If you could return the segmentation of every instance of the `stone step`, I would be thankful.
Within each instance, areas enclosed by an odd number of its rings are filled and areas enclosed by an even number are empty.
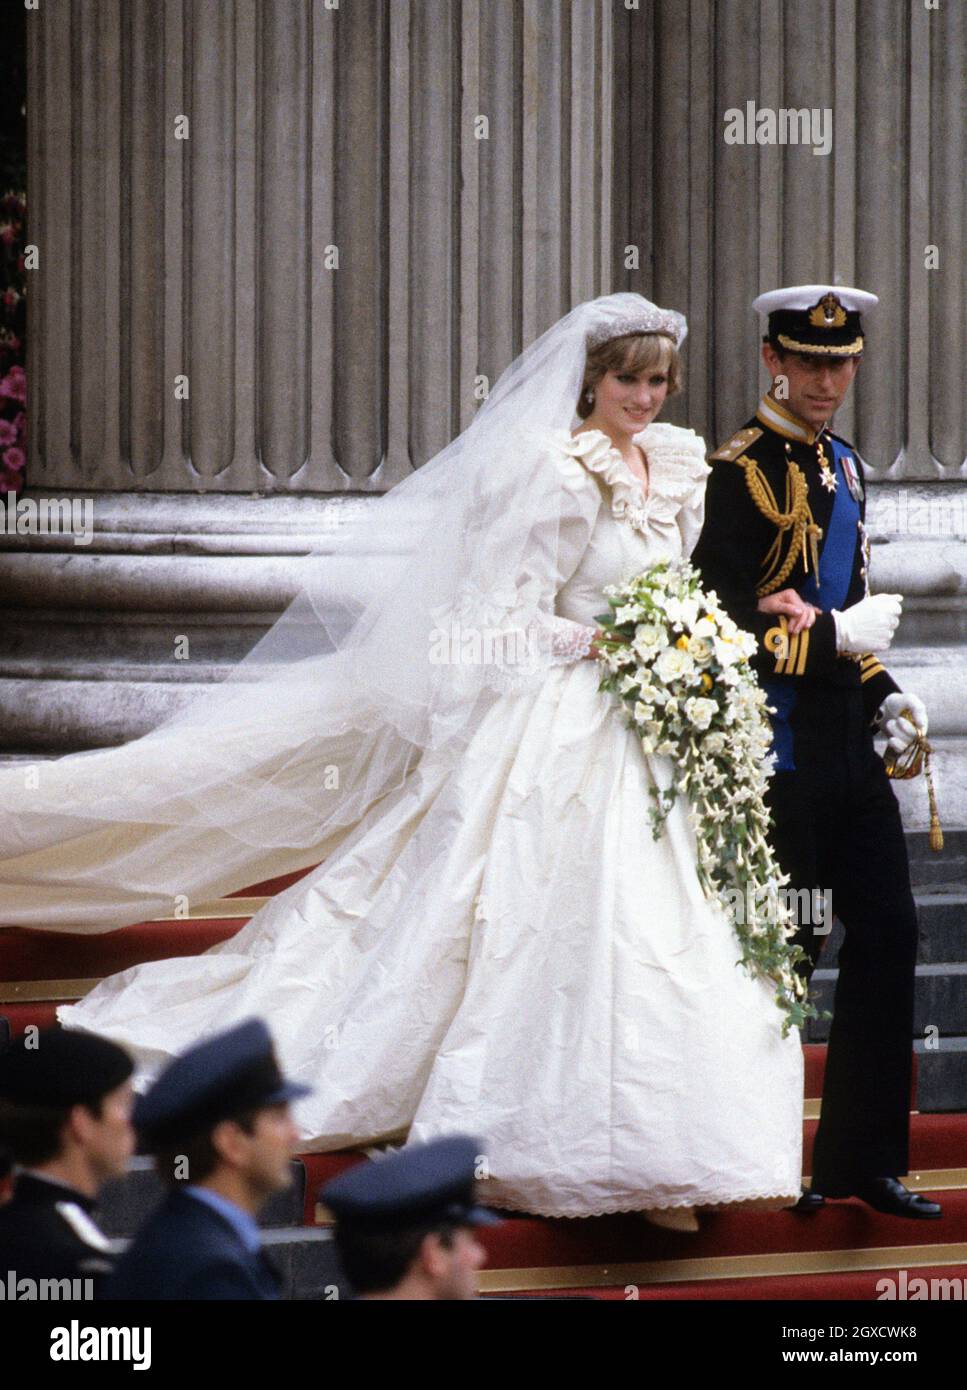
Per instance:
[[[220,664],[230,665],[246,654],[271,624],[271,614],[234,612],[228,622],[224,613],[204,614],[176,611],[144,613],[58,610],[29,610],[19,615],[6,612],[0,617],[0,676],[23,677],[27,674],[55,678],[60,670],[67,672],[64,679],[98,679],[81,675],[82,668],[129,669],[134,679],[143,666],[170,669],[169,680],[208,679],[194,674],[198,665],[207,663],[215,671]]]
[[[192,694],[208,688],[199,684],[146,681],[0,679],[0,748],[12,753],[48,752],[60,754],[123,743],[147,733],[188,700]]]
[[[924,1112],[956,1112],[967,1111],[967,1036],[915,1040],[914,1046],[917,1064],[917,1092],[919,1109]]]
[[[347,1296],[347,1284],[340,1272],[330,1228],[301,1226],[267,1231],[264,1243],[266,1253],[283,1278],[282,1299],[321,1301]]]
[[[967,960],[967,892],[946,892],[946,885],[941,885],[936,892],[917,890],[915,899],[918,911],[919,931],[918,960],[924,964],[938,964],[946,961],[959,962]],[[835,918],[820,959],[822,967],[827,969],[836,968],[844,935],[843,925]]]
[[[967,828],[955,826],[944,832],[944,849],[938,854],[929,848],[929,837],[925,832],[915,831],[908,831],[908,851],[912,860],[922,860],[928,862],[946,861],[952,854],[967,860]]]
[[[918,965],[916,972],[914,1035],[923,1038],[929,1030],[936,1030],[940,1037],[967,1037],[967,962],[942,962]],[[838,970],[821,967],[814,972],[812,979],[812,994],[818,1008],[832,1010],[834,993]],[[826,1041],[829,1033],[829,1020],[810,1020],[808,1041]]]

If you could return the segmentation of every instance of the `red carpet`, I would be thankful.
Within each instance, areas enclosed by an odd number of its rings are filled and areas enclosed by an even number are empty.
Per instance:
[[[481,1232],[489,1257],[483,1275],[483,1290],[583,1293],[610,1300],[627,1297],[626,1284],[632,1284],[641,1299],[822,1299],[867,1300],[877,1298],[876,1282],[903,1265],[903,1259],[929,1258],[930,1247],[946,1247],[934,1265],[909,1269],[908,1278],[947,1279],[967,1276],[967,1183],[936,1194],[945,1207],[941,1221],[918,1222],[882,1216],[857,1201],[833,1202],[810,1217],[787,1212],[717,1212],[701,1217],[702,1229],[695,1234],[665,1231],[632,1214],[573,1220],[548,1220],[510,1214],[501,1226]],[[197,954],[237,933],[247,917],[145,923],[98,935],[50,934],[0,928],[0,980],[10,985],[0,1008],[16,1036],[29,1025],[53,1024],[56,1003],[21,996],[43,994],[43,982],[98,979],[143,961]],[[911,1173],[967,1169],[967,1116],[960,1114],[913,1114],[911,1121]],[[307,1177],[304,1222],[314,1224],[318,1189],[333,1175],[367,1159],[357,1152],[302,1155]],[[814,1102],[821,1094],[827,1048],[813,1044],[804,1046],[805,1098]],[[304,875],[295,873],[244,889],[232,897],[273,896]],[[817,1120],[804,1121],[804,1173],[809,1173]],[[872,1270],[856,1269],[859,1262],[878,1266]],[[915,1108],[915,1072],[910,1108]]]
[[[14,928],[0,929],[0,982],[103,978],[145,961],[198,954],[237,933],[248,918],[232,918],[143,923],[98,935],[38,932]]]

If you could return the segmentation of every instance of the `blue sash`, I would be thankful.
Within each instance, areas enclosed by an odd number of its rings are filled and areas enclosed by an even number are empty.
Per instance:
[[[834,608],[840,609],[847,598],[855,557],[860,509],[847,484],[842,458],[849,452],[837,439],[830,438],[837,484],[832,511],[819,559],[819,577],[811,571],[797,590],[804,599],[827,612]]]
[[[857,523],[860,518],[860,505],[849,490],[842,459],[848,451],[837,439],[830,438],[837,484],[832,511],[819,557],[819,575],[811,571],[797,589],[802,598],[827,612],[834,608],[841,608],[848,594],[857,544]],[[789,721],[797,699],[796,681],[785,677],[773,676],[761,682],[776,713],[772,715],[773,739],[771,751],[776,754],[776,771],[795,771],[792,731]]]

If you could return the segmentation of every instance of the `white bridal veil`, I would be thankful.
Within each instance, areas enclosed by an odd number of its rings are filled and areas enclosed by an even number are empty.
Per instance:
[[[0,924],[92,932],[192,907],[271,875],[320,862],[377,800],[392,793],[427,750],[456,758],[487,708],[501,693],[529,687],[554,660],[554,635],[567,622],[553,615],[565,527],[582,524],[547,445],[548,430],[574,429],[589,335],[601,340],[649,323],[684,336],[684,320],[635,294],[619,293],[579,305],[528,347],[500,377],[468,428],[440,453],[371,506],[348,514],[322,550],[307,558],[305,586],[269,631],[223,682],[200,695],[150,733],[123,746],[0,771]],[[362,552],[381,557],[354,597],[334,601],[327,575],[335,557]]]

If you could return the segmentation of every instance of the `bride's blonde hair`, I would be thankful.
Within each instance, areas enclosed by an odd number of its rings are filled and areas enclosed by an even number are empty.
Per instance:
[[[588,395],[609,370],[639,373],[657,369],[668,374],[668,396],[680,392],[682,385],[682,370],[677,347],[671,338],[661,333],[633,333],[611,339],[588,351],[583,381],[577,407],[578,418],[586,419],[593,411],[593,401],[589,401]]]

